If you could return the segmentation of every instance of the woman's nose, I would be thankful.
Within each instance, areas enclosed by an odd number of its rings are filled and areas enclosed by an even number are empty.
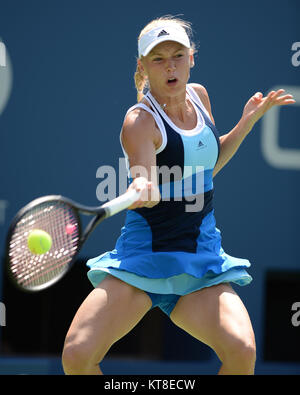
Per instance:
[[[174,61],[172,60],[171,60],[167,62],[167,71],[172,71],[176,69],[176,66]]]

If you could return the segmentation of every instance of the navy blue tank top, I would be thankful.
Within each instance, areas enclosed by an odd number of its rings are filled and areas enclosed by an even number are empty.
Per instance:
[[[150,92],[145,95],[156,117],[160,121],[158,125],[163,137],[163,147],[157,150],[156,163],[158,170],[158,183],[161,194],[161,201],[152,208],[139,208],[133,211],[143,217],[152,230],[152,251],[175,251],[196,252],[201,223],[206,215],[213,210],[213,170],[219,155],[220,147],[218,131],[211,121],[204,107],[195,91],[189,85],[187,89],[188,96],[197,114],[197,126],[192,130],[184,130],[177,127],[167,116]]]

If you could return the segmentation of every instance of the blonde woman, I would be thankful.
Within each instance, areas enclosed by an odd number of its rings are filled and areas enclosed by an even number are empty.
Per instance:
[[[165,17],[150,22],[141,32],[138,42],[138,56],[135,80],[138,93],[138,104],[129,109],[125,117],[120,140],[130,171],[130,187],[142,192],[140,200],[127,211],[125,224],[116,243],[115,249],[88,261],[89,270],[88,277],[95,287],[80,307],[67,334],[63,352],[63,365],[66,374],[102,374],[99,364],[113,344],[129,332],[151,308],[158,306],[169,316],[173,323],[213,349],[221,361],[220,374],[254,374],[256,352],[254,334],[246,308],[230,284],[248,285],[252,279],[246,270],[250,265],[249,260],[236,258],[225,253],[222,247],[220,231],[216,228],[213,205],[213,177],[226,165],[255,124],[271,106],[295,103],[291,95],[283,94],[284,90],[272,91],[266,97],[257,92],[245,105],[240,121],[229,133],[219,137],[215,126],[208,94],[205,88],[198,84],[189,84],[190,70],[194,65],[194,48],[190,40],[191,30],[189,23],[173,17]],[[152,169],[173,169],[180,169],[169,182],[164,183],[160,172]],[[193,187],[185,188],[181,197],[183,179],[185,185],[202,180],[202,188],[194,193]]]

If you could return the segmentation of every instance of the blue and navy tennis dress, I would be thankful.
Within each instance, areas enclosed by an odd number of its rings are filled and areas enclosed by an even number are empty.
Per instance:
[[[216,227],[213,204],[213,170],[218,158],[220,148],[219,135],[199,97],[190,85],[187,85],[187,95],[197,114],[197,126],[192,130],[182,130],[175,125],[161,108],[149,91],[144,97],[149,103],[151,108],[142,103],[137,104],[129,109],[127,113],[137,108],[142,108],[152,114],[162,135],[162,143],[156,152],[156,164],[159,170],[158,176],[161,200],[157,205],[151,208],[140,208],[133,210],[127,210],[125,222],[114,249],[88,261],[88,277],[95,288],[108,273],[148,293],[153,303],[152,307],[159,306],[165,313],[170,314],[180,296],[214,285],[225,282],[231,282],[241,285],[248,285],[253,280],[246,270],[250,265],[249,260],[233,257],[225,253],[222,247],[220,231]],[[174,169],[167,178],[161,169]],[[121,141],[122,148],[128,165],[128,158]]]

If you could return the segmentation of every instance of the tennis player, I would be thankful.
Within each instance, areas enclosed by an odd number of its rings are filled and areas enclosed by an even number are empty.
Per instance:
[[[125,117],[120,137],[121,144],[130,172],[130,187],[142,192],[140,200],[131,206],[126,215],[126,221],[114,249],[88,261],[89,270],[88,276],[95,289],[88,295],[76,314],[66,337],[63,353],[63,366],[66,374],[102,374],[99,364],[113,344],[129,332],[149,310],[157,306],[169,316],[173,323],[214,350],[221,362],[219,374],[254,374],[256,354],[255,338],[247,310],[230,283],[246,286],[252,279],[247,270],[250,265],[248,260],[230,256],[222,248],[220,231],[216,227],[213,205],[213,178],[233,156],[256,122],[273,106],[294,103],[293,97],[282,90],[272,91],[265,97],[259,92],[252,96],[246,104],[239,122],[230,132],[220,137],[215,126],[208,93],[202,85],[189,82],[190,70],[194,65],[194,46],[191,42],[191,28],[189,23],[175,17],[163,17],[149,23],[141,32],[138,42],[138,56],[135,80],[138,93],[138,104],[129,109]],[[168,182],[164,182],[160,172],[152,169],[170,169],[174,166],[181,171]],[[182,188],[183,184],[202,180],[202,188],[194,193],[194,188]]]

